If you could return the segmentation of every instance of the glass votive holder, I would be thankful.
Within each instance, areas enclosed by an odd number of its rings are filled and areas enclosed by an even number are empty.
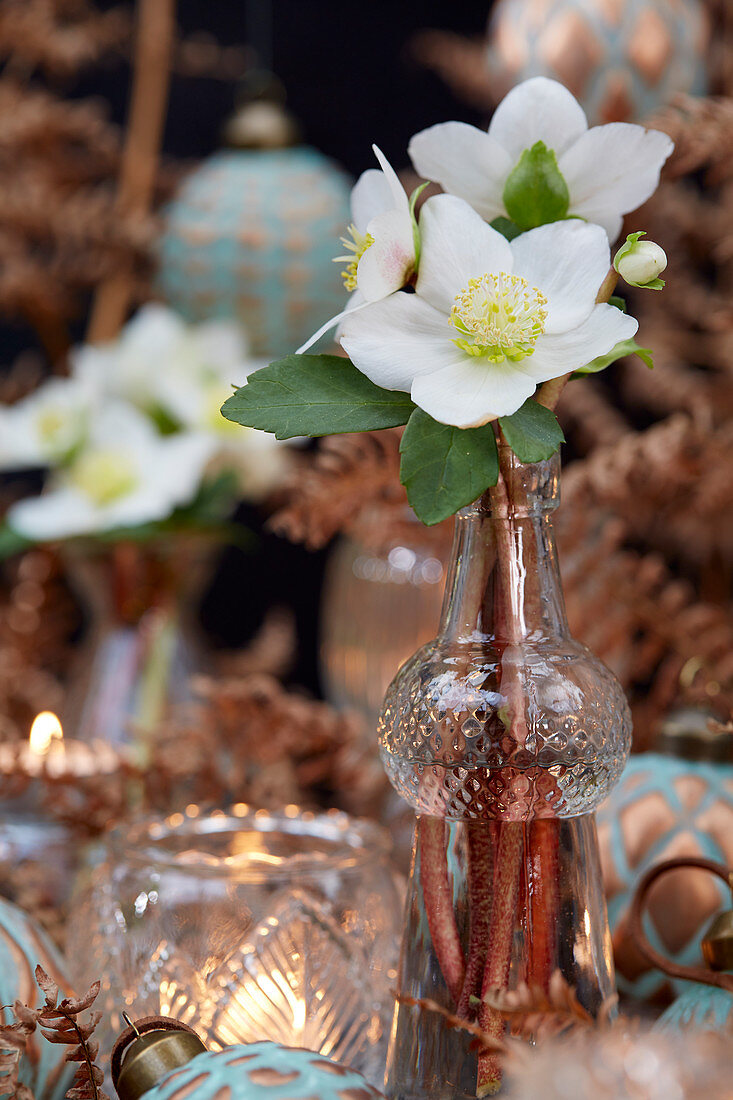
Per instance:
[[[79,987],[99,979],[103,986],[96,1006],[105,1014],[97,1032],[105,1058],[123,1027],[122,1011],[135,1018],[156,1014],[174,1016],[193,1027],[210,1049],[267,1039],[313,1050],[359,1070],[371,1081],[381,1085],[392,1009],[401,916],[399,885],[390,865],[388,835],[376,825],[334,811],[316,815],[291,806],[277,814],[238,804],[228,811],[204,812],[193,806],[164,820],[149,821],[111,834],[103,860],[80,880],[66,947],[73,976]]]

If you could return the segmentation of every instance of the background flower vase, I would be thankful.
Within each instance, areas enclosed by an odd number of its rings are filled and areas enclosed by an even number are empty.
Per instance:
[[[194,673],[204,671],[206,665],[204,648],[196,630],[195,611],[208,576],[207,562],[217,543],[207,539],[168,538],[145,543],[123,542],[106,545],[97,543],[70,544],[65,551],[71,582],[85,605],[89,617],[86,636],[71,677],[63,717],[64,727],[70,737],[83,741],[104,740],[115,745],[133,744],[140,761],[144,763],[146,738],[164,716],[168,704],[190,698],[189,682]]]
[[[440,633],[401,668],[387,694],[380,722],[381,753],[391,782],[419,814],[408,898],[399,981],[401,994],[430,998],[499,1036],[504,1026],[492,1009],[475,1001],[495,987],[511,988],[522,980],[545,987],[558,969],[586,1008],[594,1013],[613,990],[612,956],[600,875],[594,811],[621,772],[630,748],[631,720],[621,689],[610,671],[568,633],[550,516],[557,503],[559,459],[522,466],[506,445],[500,445],[500,476],[496,487],[458,514]],[[494,1057],[473,1055],[466,1034],[446,1029],[441,1019],[401,1004],[396,1011],[388,1068],[388,1095],[396,1100],[439,1100],[490,1095],[500,1086],[500,1072]]]

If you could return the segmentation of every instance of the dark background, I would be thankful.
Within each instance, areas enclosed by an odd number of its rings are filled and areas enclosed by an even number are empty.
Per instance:
[[[436,122],[456,118],[479,124],[486,120],[457,100],[439,78],[416,63],[410,45],[416,32],[428,28],[446,29],[469,36],[482,36],[492,3],[460,0],[413,3],[396,0],[363,0],[358,4],[316,0],[178,0],[178,22],[183,35],[210,33],[223,45],[246,44],[284,83],[290,108],[301,124],[304,140],[335,159],[354,176],[374,164],[371,144],[376,141],[397,169],[408,165],[406,149],[411,134]],[[310,553],[268,533],[261,514],[243,507],[239,518],[256,532],[248,550],[227,550],[202,608],[203,623],[215,644],[239,646],[256,630],[267,608],[280,603],[294,608],[300,645],[291,680],[318,692],[317,655],[317,625],[321,583],[327,552]],[[242,89],[225,79],[173,76],[163,153],[177,161],[196,161],[217,149],[222,127]],[[79,77],[64,90],[72,97],[100,96],[107,102],[110,117],[122,126],[126,116],[130,70],[121,58]],[[1,363],[8,364],[33,340],[27,329],[0,327]],[[97,0],[100,7],[110,7],[112,0]]]

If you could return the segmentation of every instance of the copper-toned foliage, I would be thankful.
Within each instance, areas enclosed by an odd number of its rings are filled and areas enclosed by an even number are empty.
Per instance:
[[[12,1007],[15,1023],[0,1027],[0,1072],[6,1071],[7,1075],[2,1081],[3,1091],[12,1100],[33,1100],[33,1093],[28,1087],[18,1082],[18,1070],[21,1056],[26,1053],[31,1057],[29,1040],[37,1028],[48,1042],[67,1046],[63,1060],[79,1064],[66,1095],[67,1100],[110,1100],[100,1087],[105,1075],[96,1063],[99,1046],[93,1035],[102,1014],[93,1011],[86,1019],[81,1018],[92,1006],[100,991],[100,983],[96,981],[83,996],[59,999],[59,987],[39,964],[35,971],[36,981],[44,996],[44,1004],[39,1009],[16,1001]]]

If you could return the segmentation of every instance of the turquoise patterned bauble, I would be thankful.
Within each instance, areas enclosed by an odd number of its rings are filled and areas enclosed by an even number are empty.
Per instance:
[[[591,125],[617,121],[640,121],[680,93],[703,94],[707,85],[705,59],[709,31],[703,3],[698,0],[497,0],[489,26],[489,71],[501,96],[515,83],[534,76],[549,76],[565,84],[583,105]]]
[[[230,1046],[220,1051],[199,1054],[183,1067],[171,1071],[155,1087],[144,1094],[147,1100],[183,1100],[195,1093],[195,1100],[220,1100],[225,1096],[230,1100],[379,1100],[381,1094],[369,1085],[361,1075],[307,1050],[284,1047],[269,1041],[254,1044]]]
[[[685,991],[664,1011],[654,1027],[659,1030],[670,1031],[691,1027],[701,1030],[730,1030],[733,1020],[733,994],[723,989],[700,983],[686,983]]]
[[[59,954],[48,936],[25,912],[7,900],[0,897],[0,1005],[12,1005],[16,999],[32,1007],[43,1001],[34,976],[35,968],[39,963],[59,986],[63,996],[72,996],[72,990]],[[66,1047],[48,1042],[37,1030],[29,1039],[30,1057],[22,1057],[19,1080],[31,1088],[37,1100],[51,1100],[62,1097],[69,1084],[73,1067],[64,1061]],[[13,1022],[8,1011],[2,1010],[2,1023],[7,1024]]]
[[[253,356],[277,357],[294,351],[327,319],[341,311],[347,301],[339,266],[331,261],[344,250],[339,241],[350,221],[350,179],[331,161],[310,147],[264,149],[240,148],[224,150],[208,159],[185,180],[177,197],[167,209],[159,251],[158,291],[174,309],[191,321],[235,317],[244,325]]]
[[[733,768],[730,764],[688,760],[653,752],[632,756],[617,787],[598,811],[599,840],[619,989],[640,999],[653,999],[671,984],[678,994],[689,988],[688,983],[671,979],[650,969],[628,935],[627,921],[632,895],[643,874],[662,859],[684,856],[702,856],[733,867]],[[696,870],[681,869],[665,876],[650,893],[644,927],[652,946],[676,963],[689,966],[699,962],[699,942],[710,917],[728,901],[725,884]]]

